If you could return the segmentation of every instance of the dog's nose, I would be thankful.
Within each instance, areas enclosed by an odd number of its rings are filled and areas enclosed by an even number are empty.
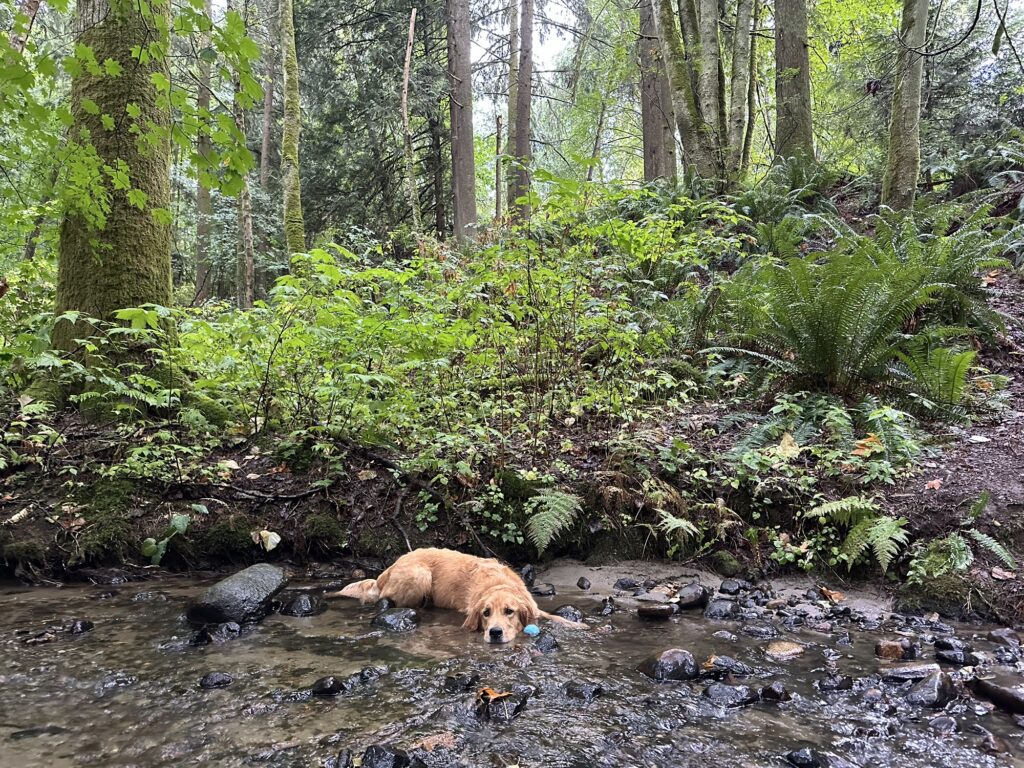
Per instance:
[[[503,632],[502,628],[498,627],[492,627],[489,631],[489,636],[492,641],[496,641],[502,639]]]

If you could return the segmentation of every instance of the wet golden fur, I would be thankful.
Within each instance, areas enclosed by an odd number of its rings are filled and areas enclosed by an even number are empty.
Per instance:
[[[445,549],[430,548],[413,551],[401,557],[377,578],[356,582],[329,596],[356,598],[365,604],[385,597],[400,606],[417,607],[427,604],[459,611],[465,615],[464,628],[474,632],[483,631],[485,640],[494,643],[510,642],[527,625],[544,618],[579,629],[588,627],[541,611],[519,576],[509,568],[494,559],[485,559]]]

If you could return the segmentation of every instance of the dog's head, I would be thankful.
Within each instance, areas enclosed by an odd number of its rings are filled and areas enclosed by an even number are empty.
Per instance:
[[[485,642],[498,644],[512,641],[525,626],[536,621],[538,617],[536,604],[526,595],[508,586],[496,586],[481,594],[469,608],[464,627],[472,631],[483,631]]]

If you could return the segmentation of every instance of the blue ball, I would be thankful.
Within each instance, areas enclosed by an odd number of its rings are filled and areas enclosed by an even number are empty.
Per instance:
[[[525,626],[523,630],[524,634],[532,637],[540,634],[540,628],[534,624],[530,624]]]

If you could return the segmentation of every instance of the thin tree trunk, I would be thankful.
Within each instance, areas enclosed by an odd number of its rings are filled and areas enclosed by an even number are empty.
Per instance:
[[[443,123],[440,104],[437,103],[428,119],[428,124],[431,140],[431,163],[433,175],[433,193],[434,227],[438,240],[444,240],[447,229],[445,181],[445,163],[443,155]],[[429,23],[422,24],[424,57],[428,61],[434,61],[436,47]],[[431,16],[425,17],[430,20]]]
[[[641,111],[645,182],[661,178],[676,179],[675,141],[673,137],[675,118],[672,112],[671,97],[654,19],[652,0],[642,0],[639,7],[640,15],[640,30],[638,42],[640,81]]]
[[[252,308],[255,298],[255,263],[251,196],[249,174],[245,173],[242,177],[242,184],[239,194],[237,206],[238,246],[236,261],[236,302],[238,307],[243,310]],[[233,85],[235,96],[233,103],[233,116],[237,129],[245,142],[247,139],[247,123],[246,116],[239,97],[241,93],[240,78],[237,71],[233,74]],[[248,0],[244,0],[242,16],[247,33],[248,29],[249,4]],[[228,0],[226,7],[229,13],[232,9],[232,0]]]
[[[275,47],[272,42],[273,38],[272,32],[268,28],[268,40],[267,69],[264,80],[264,96],[259,183],[260,187],[263,191],[268,191],[271,156],[271,148],[276,68],[276,62]]]
[[[472,75],[470,54],[471,36],[469,0],[446,0],[449,80],[450,84],[449,99],[451,135],[452,172],[454,235],[459,242],[471,239],[474,235],[477,221],[475,189],[475,163],[472,106]]]
[[[501,157],[502,143],[502,118],[499,113],[496,118],[495,151],[496,151],[495,166],[495,222],[500,223],[503,214],[502,207],[503,184],[502,171],[503,162]]]
[[[305,233],[301,199],[301,187],[299,167],[299,147],[301,127],[301,108],[292,0],[280,0],[280,19],[283,66],[284,105],[283,131],[281,148],[282,178],[284,190],[283,218],[288,254],[305,251]]]
[[[753,30],[751,24],[754,0],[737,0],[736,26],[733,35],[732,71],[730,87],[730,112],[727,143],[728,151],[727,169],[731,180],[738,181],[743,169],[743,158],[745,131],[747,124],[747,113],[749,98],[749,82],[751,66]]]
[[[210,189],[201,183],[197,185],[196,200],[197,218],[195,268],[195,292],[193,303],[197,305],[205,303],[210,298],[212,278],[212,267],[210,259],[210,247],[212,227],[212,206]],[[211,98],[211,65],[200,57],[199,62],[199,86],[197,96],[197,108],[201,115],[209,113]],[[206,130],[201,130],[197,139],[197,154],[208,163],[212,162],[212,149],[211,138]],[[207,15],[212,17],[212,0],[206,0],[205,9]],[[204,39],[204,47],[209,42]]]
[[[698,21],[700,46],[697,55],[699,59],[698,77],[699,101],[705,121],[711,125],[718,139],[718,145],[724,144],[725,134],[724,101],[724,74],[722,67],[719,34],[719,7],[718,0],[700,0]]]
[[[520,57],[519,0],[511,0],[509,7],[509,44],[510,48],[509,57],[507,114],[507,136],[505,145],[506,185],[507,183],[506,206],[510,212],[515,200],[515,189],[516,179],[513,159],[516,148],[516,126]]]
[[[757,35],[761,6],[761,0],[754,0],[753,6],[751,27],[752,31],[749,56],[749,67],[746,124],[744,133],[740,176],[750,168],[752,146],[756,116],[757,68]]]
[[[913,207],[920,173],[920,126],[922,91],[923,56],[918,51],[924,48],[929,6],[928,0],[903,0],[902,15],[889,129],[889,145],[886,171],[883,180],[881,203],[898,211]]]
[[[89,47],[100,62],[112,59],[120,64],[122,72],[118,78],[95,76],[84,70],[73,78],[71,89],[72,140],[87,132],[101,163],[114,169],[123,163],[130,169],[132,190],[107,189],[109,208],[103,221],[97,221],[95,210],[67,209],[61,226],[56,313],[79,312],[88,317],[112,321],[115,310],[148,304],[171,305],[171,232],[169,223],[155,211],[168,208],[170,201],[170,106],[168,98],[153,86],[152,76],[171,77],[166,56],[156,56],[141,64],[131,53],[133,47],[146,48],[154,39],[156,27],[170,27],[170,3],[154,6],[146,18],[135,3],[112,3],[102,0],[79,0],[75,28],[76,43]],[[94,331],[84,320],[74,323],[64,320],[55,325],[51,339],[55,348],[73,350],[77,340]],[[117,120],[114,131],[105,129],[101,118],[105,115],[125,115],[125,103],[130,101],[138,107],[138,118]],[[156,130],[156,141],[143,143],[129,131],[137,129],[147,133]],[[140,194],[146,198],[139,207]]]
[[[513,194],[510,195],[509,208],[516,207],[517,216],[522,220],[528,219],[531,209],[528,200],[531,181],[530,165],[532,158],[531,140],[532,136],[531,118],[532,106],[533,44],[534,0],[522,0],[520,11],[520,29],[519,33],[520,51],[515,120],[515,158]]]
[[[594,168],[598,165],[600,161],[601,139],[604,126],[606,111],[606,102],[602,99],[598,116],[593,149],[588,167],[586,179],[588,182],[593,181]]]
[[[404,149],[405,171],[408,199],[411,211],[413,232],[418,234],[421,230],[421,221],[419,201],[415,172],[415,160],[413,150],[413,140],[410,127],[408,101],[409,82],[414,41],[416,14],[416,8],[411,9],[404,65],[401,103],[404,143]]]
[[[776,154],[780,159],[801,156],[812,160],[814,156],[807,15],[806,0],[775,0],[775,15],[776,111]]]
[[[41,0],[22,0],[18,8],[18,14],[27,16],[27,22],[23,34],[18,34],[16,30],[12,30],[10,38],[10,46],[20,53],[23,53],[29,37],[33,28],[36,17],[41,6]]]

